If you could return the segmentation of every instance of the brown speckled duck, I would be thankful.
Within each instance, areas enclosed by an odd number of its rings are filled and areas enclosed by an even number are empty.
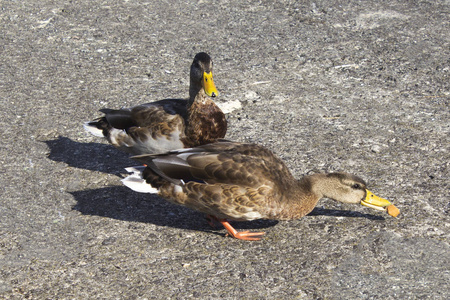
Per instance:
[[[121,110],[105,109],[99,110],[106,115],[98,119],[84,124],[84,128],[95,136],[104,137],[113,145],[120,150],[133,154],[152,154],[163,153],[171,150],[197,146],[213,142],[225,136],[227,128],[227,122],[224,114],[211,98],[219,95],[214,83],[212,74],[213,62],[208,54],[201,52],[196,55],[191,66],[190,77],[189,99],[166,99]]]
[[[133,157],[148,166],[126,168],[132,174],[122,180],[125,185],[138,192],[147,193],[155,193],[171,202],[189,207],[209,215],[211,219],[219,221],[233,237],[245,240],[259,240],[265,232],[237,232],[226,220],[244,221],[263,219],[290,220],[300,218],[311,212],[321,198],[326,197],[345,203],[357,203],[381,210],[387,210],[390,215],[396,217],[400,211],[388,201],[376,196],[366,189],[366,183],[359,177],[346,173],[312,174],[297,180],[293,177],[285,164],[270,151],[261,146],[227,141],[221,141],[189,149],[182,149],[159,155],[142,155]]]

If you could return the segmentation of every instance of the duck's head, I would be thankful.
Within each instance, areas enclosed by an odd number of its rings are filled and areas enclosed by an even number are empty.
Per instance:
[[[206,94],[211,97],[215,97],[219,94],[215,86],[213,79],[213,63],[211,58],[208,54],[204,52],[199,52],[194,58],[193,62],[191,66],[190,75],[191,93],[196,94],[190,96],[192,97],[196,95],[200,89],[204,89]]]
[[[359,177],[348,173],[330,173],[325,175],[326,179],[319,185],[322,191],[324,196],[344,203],[360,204],[375,209],[388,212],[391,216],[396,217],[400,213],[398,209],[387,200],[377,196],[367,189],[365,181]]]

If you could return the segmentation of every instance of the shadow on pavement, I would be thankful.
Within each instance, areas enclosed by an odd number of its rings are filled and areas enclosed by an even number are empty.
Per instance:
[[[61,137],[61,136],[56,139],[47,141],[43,141],[49,147],[50,151],[48,158],[57,162],[63,162],[72,167],[107,173],[117,175],[124,172],[124,168],[130,166],[139,165],[139,163],[130,159],[128,155],[116,149],[110,145],[98,143],[82,143],[74,141],[66,137]]]
[[[306,216],[317,216],[321,215],[328,216],[343,217],[362,218],[366,218],[372,220],[385,220],[385,218],[381,216],[377,215],[367,214],[355,211],[347,210],[338,210],[319,208],[316,207],[311,213]]]
[[[150,223],[161,226],[209,232],[214,232],[207,222],[203,214],[185,207],[170,203],[156,195],[135,193],[126,187],[116,186],[96,189],[70,192],[78,203],[72,208],[86,215],[94,215],[128,221]],[[365,218],[373,220],[384,220],[383,217],[352,211],[336,210],[316,208],[306,217],[323,215],[328,216],[339,216],[357,218]],[[279,223],[275,220],[256,220],[247,222],[232,222],[232,225],[237,229],[253,230],[271,227]],[[215,229],[220,230],[222,229],[221,225],[217,225]]]
[[[78,203],[72,208],[86,215],[94,215],[128,221],[150,223],[161,226],[209,232],[214,232],[213,229],[222,230],[223,228],[219,223],[215,229],[211,227],[203,214],[185,207],[170,203],[156,195],[135,193],[126,187],[115,186],[81,191],[76,191],[70,192]],[[255,229],[271,227],[279,222],[275,220],[258,220],[249,222],[233,222],[233,226],[237,229]]]

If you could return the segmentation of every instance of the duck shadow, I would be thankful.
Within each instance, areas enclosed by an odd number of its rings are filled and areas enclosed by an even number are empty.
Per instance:
[[[173,204],[155,195],[138,193],[130,191],[127,187],[116,186],[95,189],[69,192],[77,202],[73,209],[85,215],[93,215],[127,221],[150,223],[159,226],[207,232],[222,235],[224,234],[216,231],[224,229],[219,225],[213,228],[209,225],[204,214],[179,205]],[[383,217],[371,215],[353,211],[336,210],[319,208],[315,208],[307,217],[323,215],[327,216],[362,217],[374,220],[384,220]],[[232,222],[233,227],[240,230],[254,230],[272,227],[279,223],[275,220],[257,220],[245,222]]]
[[[73,207],[73,209],[85,215],[94,215],[126,221],[149,223],[160,226],[200,231],[209,232],[221,235],[224,235],[215,231],[224,229],[219,223],[214,229],[209,225],[204,214],[179,205],[170,203],[156,195],[136,193],[125,187],[115,186],[96,189],[69,192],[77,202]],[[272,227],[278,223],[278,221],[272,220],[256,220],[248,222],[232,222],[233,227],[237,229],[255,229]]]
[[[315,207],[312,212],[307,215],[308,216],[321,216],[319,215],[328,216],[341,217],[362,218],[366,218],[372,220],[385,220],[385,218],[381,216],[369,214],[367,214],[355,211],[343,210],[326,209]]]
[[[135,161],[131,160],[127,154],[117,150],[113,146],[99,143],[82,143],[74,141],[66,137],[59,136],[57,139],[45,141],[50,151],[48,155],[48,159],[58,162],[63,162],[72,167],[117,175],[124,172],[123,168],[140,164]]]

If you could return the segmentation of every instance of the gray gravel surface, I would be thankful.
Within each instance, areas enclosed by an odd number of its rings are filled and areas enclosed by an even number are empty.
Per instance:
[[[449,299],[449,132],[450,4],[449,0],[421,1],[379,0],[319,1],[11,1],[0,1],[0,126],[1,130],[0,269],[0,298],[11,299]],[[82,123],[101,115],[98,109],[125,107],[169,97],[187,97],[189,66],[196,52],[210,52],[215,64],[215,83],[221,93],[217,102],[228,110],[228,139],[264,144],[285,161],[297,178],[312,171],[348,171],[366,179],[372,192],[389,199],[402,211],[398,218],[363,207],[340,204],[324,198],[313,212],[302,219],[288,222],[264,221],[234,223],[239,230],[264,230],[267,234],[261,242],[247,242],[224,237],[225,229],[211,229],[201,214],[169,203],[160,198],[133,192],[120,184],[125,167],[137,164],[100,139],[83,132]]]

